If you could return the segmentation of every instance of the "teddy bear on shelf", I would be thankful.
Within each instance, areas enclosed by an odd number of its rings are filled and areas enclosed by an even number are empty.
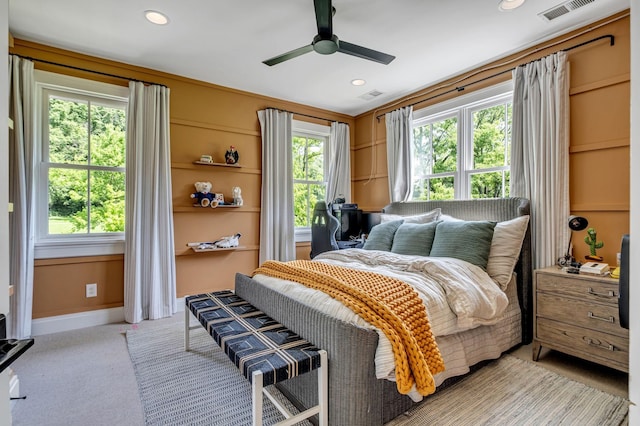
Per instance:
[[[217,207],[217,201],[215,201],[215,195],[211,191],[212,186],[211,182],[197,182],[194,184],[196,191],[189,196],[194,199],[195,199],[196,203],[194,203],[194,206],[209,207]]]

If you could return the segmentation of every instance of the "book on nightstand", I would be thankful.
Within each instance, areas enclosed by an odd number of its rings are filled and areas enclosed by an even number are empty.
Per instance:
[[[584,274],[600,276],[609,275],[609,266],[607,263],[599,262],[587,262],[580,267],[580,274]]]

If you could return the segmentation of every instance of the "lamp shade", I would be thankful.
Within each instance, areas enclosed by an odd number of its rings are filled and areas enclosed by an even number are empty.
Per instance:
[[[573,231],[580,231],[586,229],[588,225],[588,222],[586,218],[578,216],[570,216],[568,222],[568,224],[569,228]]]

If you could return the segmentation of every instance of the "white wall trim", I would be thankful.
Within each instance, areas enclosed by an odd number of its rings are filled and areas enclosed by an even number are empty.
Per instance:
[[[37,336],[79,329],[94,326],[124,322],[124,307],[116,307],[107,309],[95,310],[72,314],[68,314],[37,319],[32,320],[32,336]],[[184,312],[184,297],[176,299],[177,312]]]

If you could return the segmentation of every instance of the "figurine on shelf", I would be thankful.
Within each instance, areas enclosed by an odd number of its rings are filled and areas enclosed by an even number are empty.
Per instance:
[[[232,188],[233,200],[233,204],[238,206],[242,206],[243,205],[243,201],[241,193],[241,188],[237,186]]]
[[[239,239],[241,235],[242,234],[238,233],[236,235],[223,237],[220,239],[213,242],[213,245],[218,248],[227,248],[238,247],[239,243]]]
[[[215,199],[215,195],[211,191],[212,186],[211,182],[197,182],[194,184],[196,191],[189,196],[194,199],[195,199],[196,203],[194,203],[194,206],[209,207],[217,207],[218,203]]]
[[[200,160],[198,160],[202,163],[212,164],[213,163],[213,159],[211,155],[202,154]]]
[[[239,155],[234,146],[232,145],[231,145],[229,150],[226,151],[225,156],[225,160],[227,164],[237,164],[237,163],[239,159]]]

